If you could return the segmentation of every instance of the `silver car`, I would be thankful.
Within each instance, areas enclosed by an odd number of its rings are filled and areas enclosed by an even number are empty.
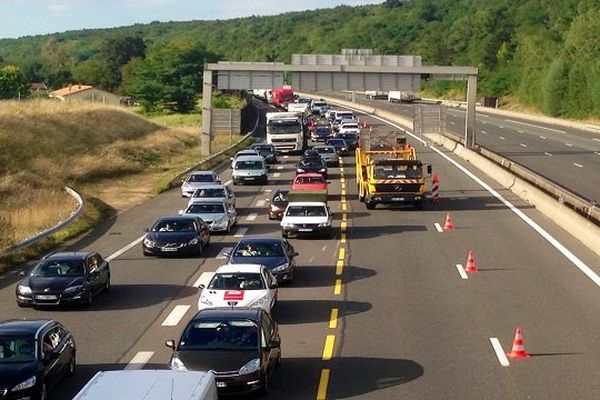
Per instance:
[[[317,151],[325,163],[329,166],[334,166],[339,165],[339,159],[338,154],[335,147],[326,145],[324,146],[316,146],[312,148]]]
[[[209,184],[220,184],[221,180],[219,176],[213,171],[191,171],[188,175],[182,182],[181,191],[182,197],[191,197],[195,190],[201,187],[205,186]]]
[[[196,190],[192,195],[188,203],[188,206],[195,202],[200,201],[210,200],[217,201],[225,201],[231,207],[235,207],[236,203],[236,197],[232,189],[228,185],[220,184],[213,184],[204,186]]]
[[[232,227],[237,224],[237,213],[234,207],[229,206],[225,201],[217,201],[209,199],[203,199],[202,201],[198,200],[188,206],[187,209],[178,211],[180,215],[192,215],[201,218],[209,227],[211,233],[216,232],[220,232],[230,234]]]

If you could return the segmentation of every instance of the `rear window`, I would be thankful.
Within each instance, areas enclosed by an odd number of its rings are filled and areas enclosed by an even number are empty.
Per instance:
[[[317,151],[320,153],[335,153],[335,149],[331,147],[323,147],[321,148],[317,148]]]
[[[203,320],[201,321],[192,321],[188,326],[181,339],[179,346],[179,350],[243,350],[258,349],[259,331],[257,326],[253,321],[247,320]]]
[[[188,177],[188,182],[212,182],[214,181],[213,176],[212,174],[193,174],[195,175],[190,175],[189,179]]]
[[[321,206],[290,206],[287,211],[286,216],[292,217],[305,216],[326,216],[325,207]]]

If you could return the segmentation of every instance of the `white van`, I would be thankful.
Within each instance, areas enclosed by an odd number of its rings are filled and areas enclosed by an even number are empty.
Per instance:
[[[263,157],[258,155],[244,155],[236,158],[233,163],[232,181],[234,185],[249,183],[256,183],[266,185],[268,182],[268,167]]]
[[[171,400],[218,400],[217,390],[214,375],[209,372],[161,370],[121,370],[117,371],[100,371],[89,381],[72,400]]]

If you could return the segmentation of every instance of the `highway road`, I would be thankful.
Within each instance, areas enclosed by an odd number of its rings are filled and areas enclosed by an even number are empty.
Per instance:
[[[600,130],[593,132],[530,121],[524,118],[505,117],[478,111],[476,121],[477,143],[490,150],[522,165],[590,201],[594,200],[600,202]],[[360,102],[391,111],[412,118],[417,104],[392,104],[384,100],[367,100],[364,95],[357,94],[356,99]],[[460,109],[447,108],[446,129],[451,133],[463,138],[465,111]],[[348,99],[348,94],[337,92],[326,94]]]
[[[330,169],[330,202],[339,234],[328,240],[290,239],[300,254],[294,284],[280,288],[280,302],[274,316],[281,326],[283,361],[272,382],[271,399],[588,399],[600,397],[596,366],[600,360],[600,319],[600,280],[589,279],[600,271],[599,259],[551,221],[444,150],[427,147],[409,137],[419,154],[441,177],[441,205],[427,205],[424,211],[379,206],[370,212],[357,200],[352,157],[345,157],[341,168]],[[268,186],[235,186],[241,223],[232,236],[212,236],[210,249],[202,258],[143,258],[139,241],[145,228],[158,216],[175,213],[186,204],[176,188],[124,212],[72,246],[77,249],[94,249],[111,258],[113,285],[111,292],[100,296],[91,308],[51,310],[18,309],[14,301],[14,288],[17,278],[12,274],[0,280],[1,318],[56,318],[73,331],[77,341],[79,366],[74,378],[66,381],[51,395],[55,400],[70,399],[97,370],[127,368],[165,368],[170,352],[163,341],[177,337],[194,312],[199,291],[193,286],[202,272],[214,270],[223,263],[221,253],[246,235],[279,235],[278,223],[268,220],[266,200],[276,188],[288,186],[294,173],[294,155],[273,168]],[[529,359],[511,359],[506,367],[489,340],[496,337],[503,352],[509,351],[516,326],[523,328],[526,350],[533,354]],[[455,264],[464,264],[469,250],[474,250],[479,271],[464,278]],[[379,133],[397,129],[379,120],[365,116]],[[446,214],[450,212],[457,230],[439,233]],[[225,182],[230,179],[229,169],[218,170]],[[565,247],[559,250],[550,237]],[[510,209],[500,198],[514,206]]]

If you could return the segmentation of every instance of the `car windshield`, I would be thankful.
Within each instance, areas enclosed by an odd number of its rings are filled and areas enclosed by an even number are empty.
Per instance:
[[[225,190],[220,188],[214,189],[209,189],[205,188],[203,189],[199,189],[194,192],[193,197],[202,198],[222,198],[226,197]]]
[[[354,134],[350,133],[343,133],[338,135],[341,139],[346,140],[356,140],[357,138],[358,137]]]
[[[221,290],[261,290],[265,289],[264,282],[259,273],[241,273],[220,273],[215,275],[209,284],[208,289]]]
[[[75,276],[81,276],[85,275],[85,266],[83,261],[78,259],[68,260],[46,260],[37,265],[30,275],[40,277]]]
[[[240,242],[236,249],[234,253],[234,257],[284,257],[284,252],[280,243],[256,242]]]
[[[342,126],[343,129],[359,129],[358,124],[348,123],[344,123]]]
[[[259,331],[257,326],[253,321],[247,320],[197,320],[191,322],[184,333],[179,344],[179,350],[254,350],[258,348],[259,340]]]
[[[383,164],[385,165],[376,165],[374,169],[374,175],[376,179],[404,178],[422,178],[422,168],[417,165],[407,165],[403,164],[389,165]]]
[[[324,206],[289,206],[287,210],[286,216],[292,217],[305,216],[326,216],[326,212]]]
[[[296,178],[294,183],[299,184],[313,184],[317,183],[322,184],[325,182],[322,176],[312,176],[308,177],[304,176],[301,176]]]
[[[317,148],[317,150],[321,155],[321,153],[330,154],[335,153],[335,149],[332,147],[319,147],[321,148]]]
[[[186,211],[186,213],[200,214],[213,213],[223,213],[225,212],[223,204],[211,204],[195,203],[190,205]]]
[[[264,154],[272,153],[273,150],[268,146],[266,145],[260,145],[262,146],[257,146],[253,147],[253,149],[258,151],[259,153]]]
[[[35,352],[35,343],[33,339],[25,337],[14,337],[0,336],[0,364],[11,363],[22,363],[34,361],[36,359]]]
[[[258,161],[237,161],[236,164],[236,169],[241,170],[256,170],[261,169],[263,168],[263,164],[262,162],[257,160]]]
[[[189,182],[213,182],[214,180],[212,174],[194,174],[189,176],[188,181]]]
[[[318,126],[315,131],[316,133],[323,134],[327,134],[331,133],[331,129],[329,127],[319,126]]]
[[[334,146],[344,146],[345,144],[345,142],[343,140],[339,139],[329,140],[328,144]]]
[[[188,220],[164,220],[157,222],[152,228],[152,232],[191,232],[195,230],[193,222]]]
[[[302,127],[298,120],[272,120],[268,122],[267,129],[269,133],[274,134],[278,134],[297,133],[302,131]]]
[[[309,158],[311,159],[305,159],[301,160],[300,165],[302,167],[319,167],[323,166],[323,163],[321,159]]]

